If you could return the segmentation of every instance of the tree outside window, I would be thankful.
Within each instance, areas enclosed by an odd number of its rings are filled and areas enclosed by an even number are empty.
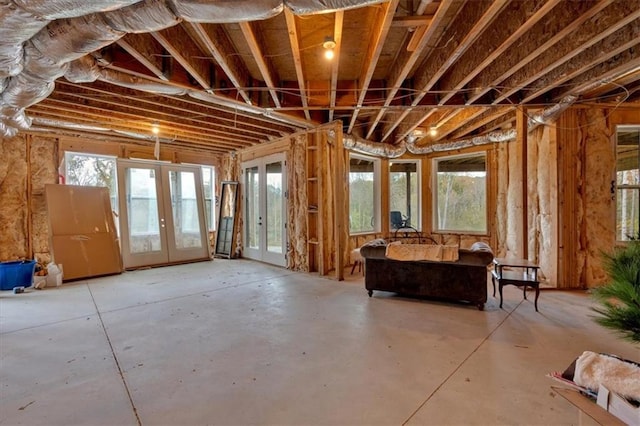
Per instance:
[[[377,205],[377,199],[378,178],[377,173],[378,167],[377,160],[353,155],[350,158],[349,181],[349,215],[350,233],[354,233],[375,232],[378,228],[379,220],[376,219]]]
[[[621,241],[627,241],[640,238],[640,126],[618,126],[616,134],[616,152],[617,156],[616,167],[616,240]]]
[[[478,233],[487,233],[487,199],[486,156],[483,154],[467,156],[447,157],[435,160],[436,184],[435,204],[437,213],[434,226],[439,231]]]

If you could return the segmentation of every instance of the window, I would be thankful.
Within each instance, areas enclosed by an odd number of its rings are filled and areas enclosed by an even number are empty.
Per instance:
[[[435,184],[434,204],[436,213],[434,227],[438,231],[445,231],[471,233],[487,233],[487,201],[486,155],[483,153],[464,156],[446,157],[434,160]]]
[[[616,153],[617,157],[616,166],[616,239],[621,242],[640,238],[640,126],[618,126],[616,133]]]
[[[216,210],[218,205],[218,201],[216,196],[215,171],[214,167],[208,166],[202,166],[202,178],[204,194],[205,211],[205,215],[207,219],[207,226],[210,231],[215,231],[217,225],[216,222]]]
[[[390,163],[389,171],[390,199],[390,229],[393,230],[403,227],[409,226],[419,230],[421,227],[420,212],[420,174],[419,163],[416,161],[394,161]]]
[[[378,218],[378,204],[379,196],[378,192],[379,184],[379,160],[368,158],[363,156],[351,155],[350,159],[349,178],[349,215],[350,233],[357,233],[374,232],[378,230],[380,222]]]
[[[65,183],[71,185],[107,187],[109,190],[111,202],[112,210],[118,213],[117,188],[116,157],[104,156],[71,152],[65,152]]]

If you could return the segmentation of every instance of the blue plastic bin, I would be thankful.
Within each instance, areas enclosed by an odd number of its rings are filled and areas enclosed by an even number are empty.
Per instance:
[[[15,287],[28,287],[32,286],[36,262],[33,260],[30,261],[26,260],[24,261],[20,261],[0,262],[0,290],[11,290]]]

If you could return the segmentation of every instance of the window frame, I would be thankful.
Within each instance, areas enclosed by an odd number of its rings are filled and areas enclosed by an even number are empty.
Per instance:
[[[614,211],[615,238],[617,243],[624,244],[631,240],[629,239],[620,239],[619,230],[618,204],[621,190],[629,190],[637,192],[636,197],[640,197],[640,181],[636,184],[630,184],[618,183],[618,138],[621,130],[636,130],[640,133],[640,124],[636,124],[634,125],[617,125],[615,128],[615,142],[614,149],[615,157],[614,178],[613,182],[615,185],[615,213]],[[637,153],[639,159],[640,157],[640,139],[637,146]],[[631,237],[638,237],[638,235],[631,235]]]
[[[351,221],[349,220],[349,234],[350,236],[371,234],[380,233],[382,227],[380,202],[381,198],[381,162],[380,158],[369,156],[362,154],[349,152],[349,163],[347,183],[349,194],[349,218],[351,217],[351,181],[350,177],[351,173],[351,159],[356,159],[373,162],[373,201],[374,205],[373,214],[373,225],[371,230],[355,232],[351,231]]]
[[[390,159],[388,163],[388,185],[389,207],[389,215],[392,210],[391,204],[392,188],[391,169],[394,164],[402,163],[403,164],[416,164],[417,196],[417,201],[412,207],[417,211],[417,215],[412,213],[409,225],[419,231],[422,231],[422,219],[423,215],[422,208],[422,162],[417,159]],[[389,229],[392,230],[391,223],[389,223]]]
[[[487,236],[490,234],[490,188],[489,152],[485,150],[460,154],[450,155],[444,155],[433,158],[431,166],[432,170],[431,183],[433,189],[431,198],[432,206],[432,232],[436,234],[470,235]],[[438,222],[439,211],[438,196],[438,163],[447,160],[465,158],[470,158],[472,157],[483,157],[485,165],[484,185],[485,191],[484,198],[485,229],[481,231],[477,231],[466,229],[440,229]]]

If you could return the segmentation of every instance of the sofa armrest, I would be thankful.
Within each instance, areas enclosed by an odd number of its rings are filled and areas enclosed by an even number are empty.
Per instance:
[[[360,254],[364,259],[369,258],[386,259],[386,255],[385,257],[387,242],[383,239],[376,239],[366,243],[360,247]]]

